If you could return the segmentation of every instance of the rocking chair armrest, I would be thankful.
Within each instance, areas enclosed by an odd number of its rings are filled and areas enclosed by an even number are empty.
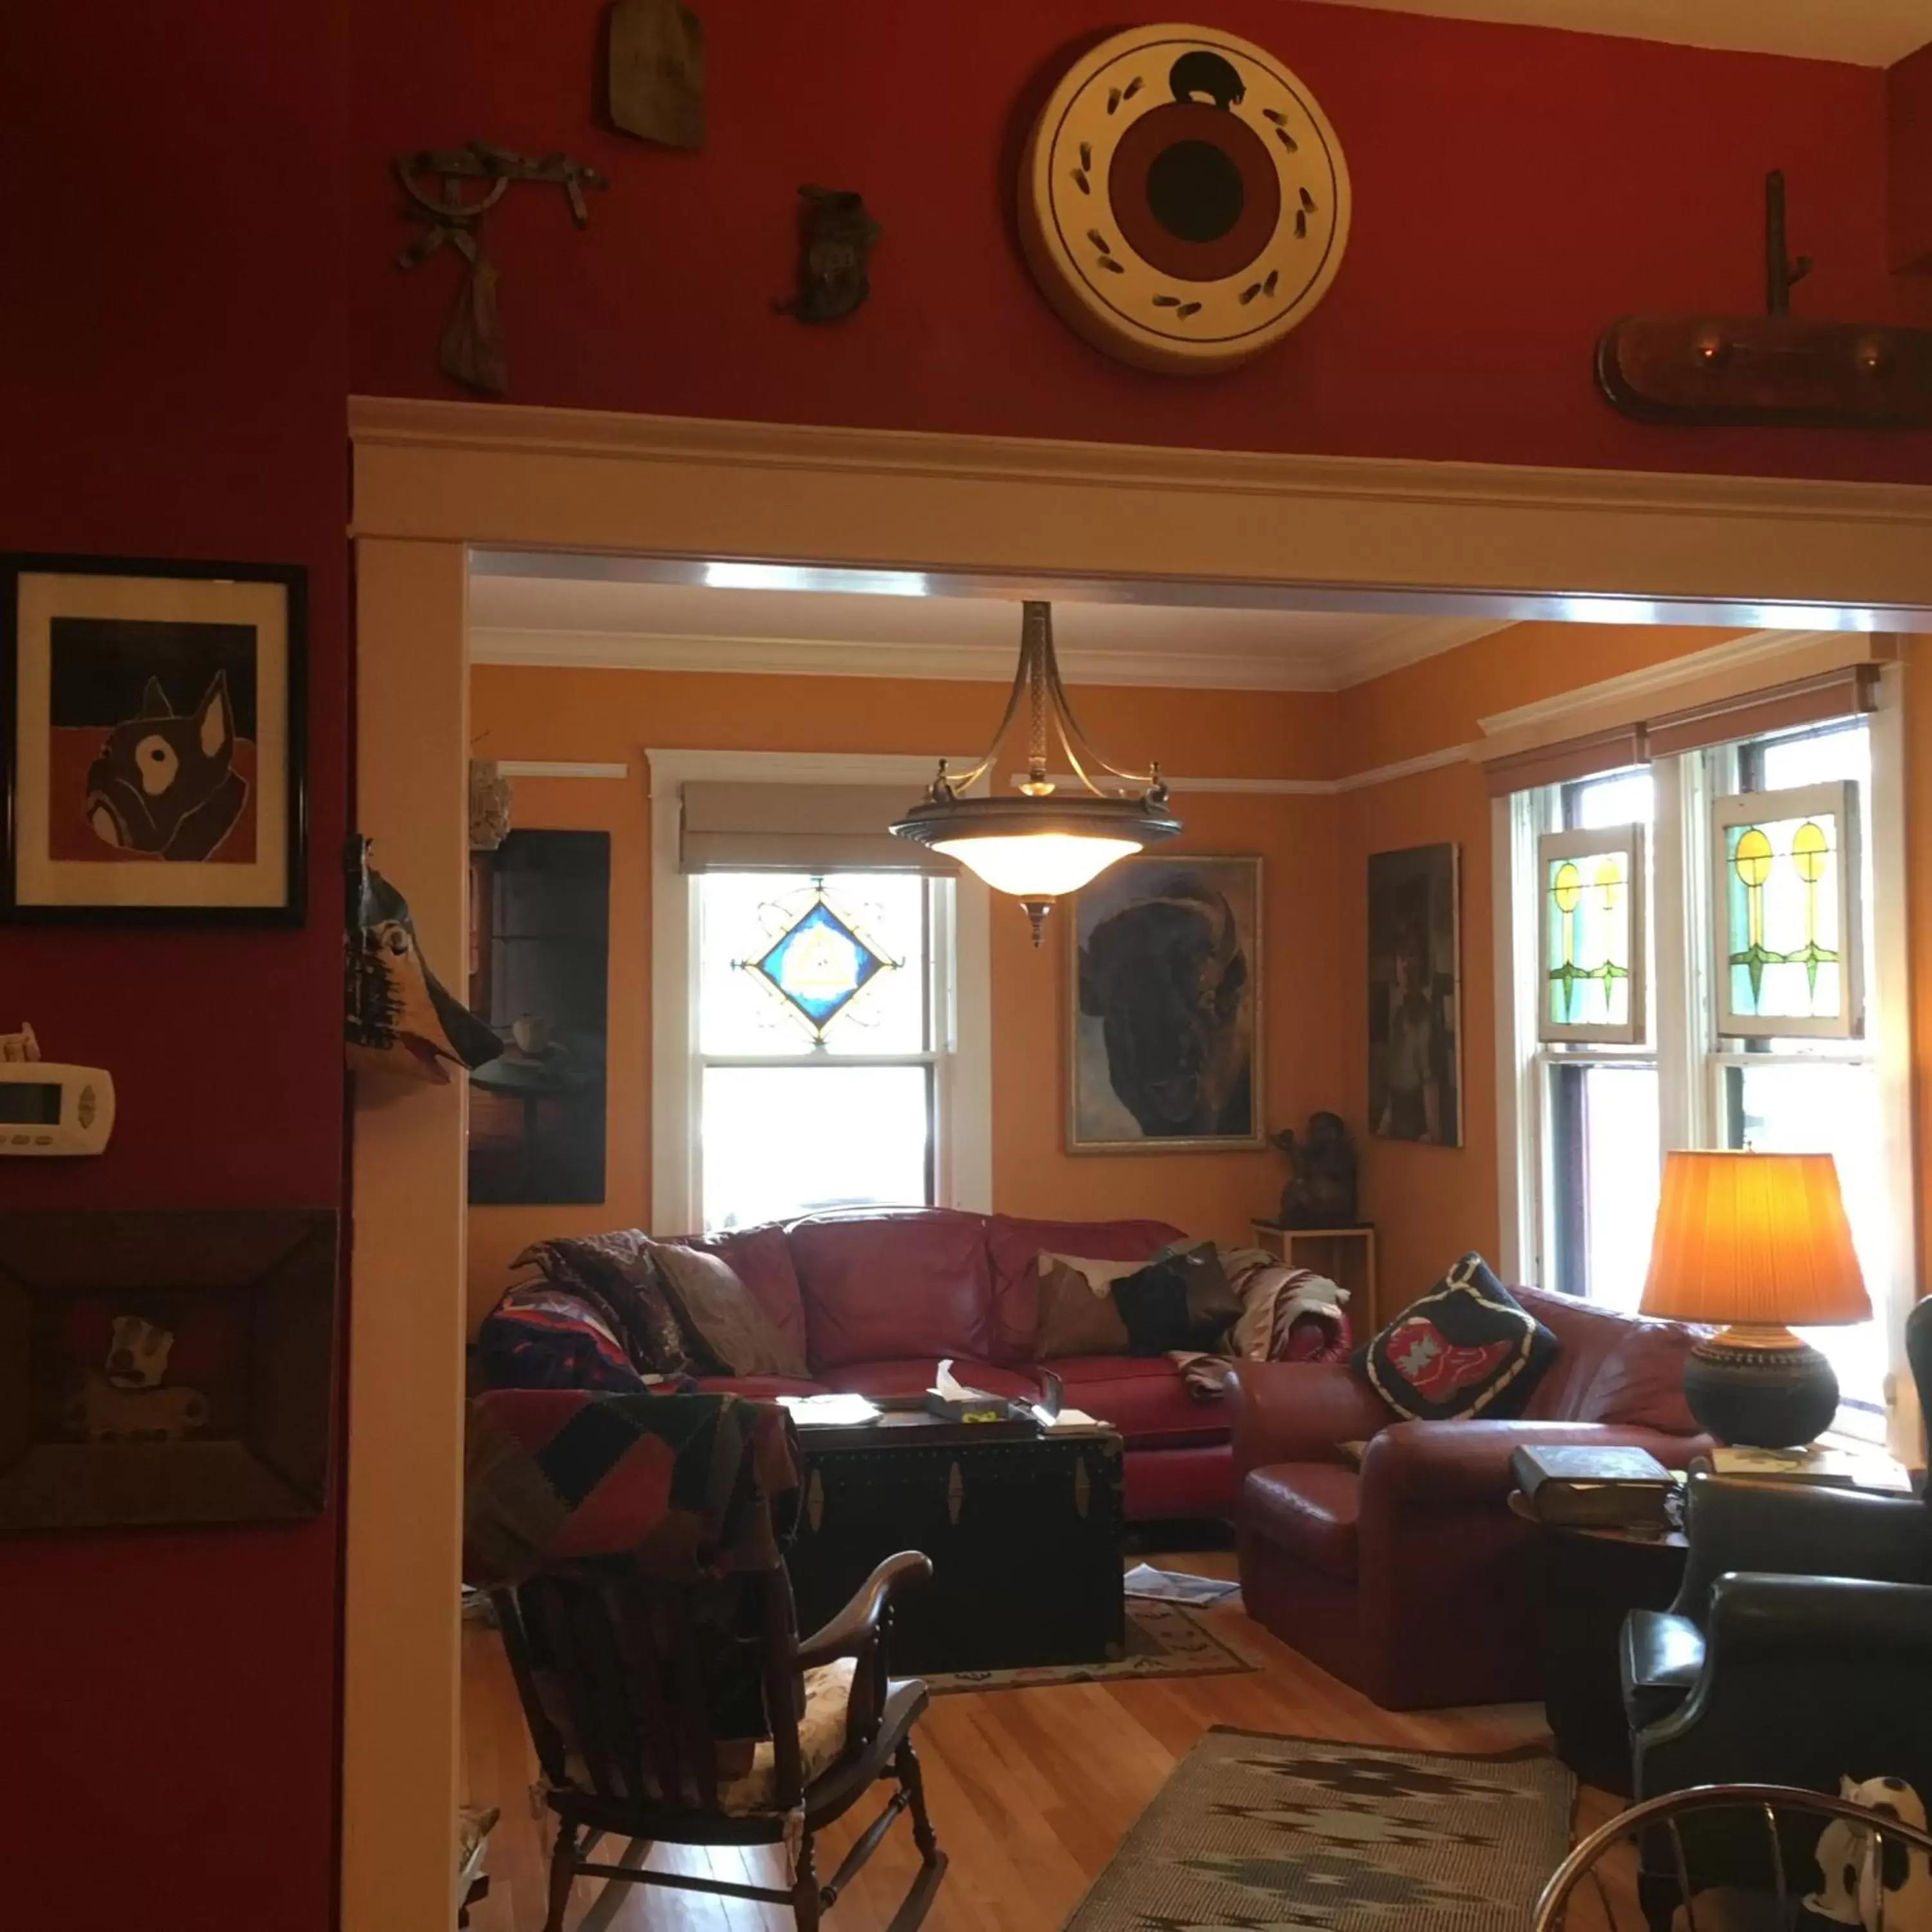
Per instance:
[[[887,1558],[878,1566],[844,1607],[798,1647],[797,1663],[801,1669],[814,1667],[841,1658],[859,1656],[876,1640],[881,1619],[891,1597],[904,1584],[929,1579],[933,1571],[930,1559],[920,1552],[905,1551]]]

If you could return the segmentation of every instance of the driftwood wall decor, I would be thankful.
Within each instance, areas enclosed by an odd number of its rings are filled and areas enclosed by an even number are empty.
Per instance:
[[[1790,313],[1790,291],[1812,268],[1808,256],[1791,260],[1787,252],[1784,177],[1773,171],[1766,184],[1766,312],[1762,316],[1628,316],[1610,325],[1597,345],[1598,384],[1613,407],[1639,420],[1663,422],[1843,426],[1865,428],[1932,425],[1932,330],[1795,318]]]
[[[619,130],[662,145],[690,150],[702,147],[705,134],[705,64],[704,25],[698,16],[677,0],[616,0],[608,12],[606,50],[606,106],[610,122]]]
[[[608,188],[609,181],[597,170],[560,153],[534,158],[521,156],[479,140],[452,151],[420,151],[395,158],[394,172],[415,215],[428,224],[424,232],[401,252],[398,266],[412,268],[448,244],[466,264],[463,281],[439,346],[438,366],[454,381],[487,394],[500,395],[508,391],[507,367],[496,298],[497,270],[482,246],[480,224],[514,183],[532,182],[562,188],[574,224],[580,230],[588,224],[585,188]]]
[[[856,191],[832,190],[808,184],[801,187],[800,248],[796,293],[777,308],[804,322],[823,325],[853,314],[869,296],[868,256],[883,232]]]

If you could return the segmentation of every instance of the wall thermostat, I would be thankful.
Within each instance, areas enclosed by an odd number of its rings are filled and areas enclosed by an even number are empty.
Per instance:
[[[10,1051],[0,1055],[0,1156],[78,1156],[100,1154],[108,1143],[116,1117],[116,1096],[112,1076],[104,1070],[14,1056],[38,1052],[30,1028],[19,1035],[2,1036]]]

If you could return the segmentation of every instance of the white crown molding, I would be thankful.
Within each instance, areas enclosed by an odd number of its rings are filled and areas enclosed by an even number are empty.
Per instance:
[[[1510,627],[1510,623],[1486,618],[1468,619],[1399,620],[1382,632],[1339,649],[1333,656],[1333,674],[1328,689],[1350,688]]]
[[[1180,776],[1162,773],[1162,781],[1172,794],[1221,794],[1294,796],[1330,796],[1348,788],[1348,780],[1283,777]],[[1103,775],[1097,782],[1103,794],[1137,798],[1144,788]],[[1072,791],[1084,789],[1082,778],[1076,773],[1050,772],[1047,776],[1055,786]],[[1009,775],[1009,783],[1017,788],[1028,775],[1016,771]]]
[[[1613,723],[1616,714],[1628,711],[1628,722],[1639,720],[1661,699],[1711,680],[1738,674],[1754,674],[1753,681],[1766,686],[1846,664],[1889,656],[1889,646],[1863,633],[1839,632],[1774,631],[1755,633],[1478,719],[1485,740],[1538,736],[1587,715],[1595,722]]]
[[[921,789],[931,782],[941,755],[842,752],[802,752],[652,748],[645,749],[652,799],[672,797],[686,780],[727,782],[875,785]],[[955,754],[946,759],[954,769],[970,769],[977,758]]]
[[[1352,792],[1468,761],[1471,747],[1458,743],[1349,775],[1336,782],[1335,790],[1344,793]]]
[[[478,626],[471,631],[472,662],[508,666],[969,682],[1006,686],[1012,676],[1012,651],[978,646],[724,635],[676,635],[530,626]],[[1167,655],[1061,647],[1058,655],[1064,676],[1082,686],[1326,692],[1360,680],[1338,674],[1352,649],[1300,655],[1184,651]],[[1445,630],[1480,635],[1505,626],[1483,621],[1444,625]],[[1412,662],[1463,640],[1458,634],[1439,643],[1428,642],[1400,662]]]
[[[499,776],[512,779],[574,779],[621,780],[628,777],[630,768],[628,764],[548,760],[501,760],[494,761]]]

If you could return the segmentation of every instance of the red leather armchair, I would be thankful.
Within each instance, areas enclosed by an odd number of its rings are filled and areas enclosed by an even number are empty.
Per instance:
[[[1542,1691],[1534,1528],[1507,1509],[1513,1450],[1526,1442],[1638,1444],[1672,1467],[1708,1447],[1682,1402],[1682,1365],[1696,1334],[1682,1324],[1636,1320],[1558,1294],[1518,1288],[1518,1298],[1556,1335],[1561,1349],[1520,1421],[1399,1422],[1366,1381],[1346,1364],[1240,1363],[1230,1378],[1240,1570],[1247,1611],[1283,1641],[1390,1709],[1531,1699]],[[1358,1440],[1368,1444],[1358,1471],[1338,1445]]]

